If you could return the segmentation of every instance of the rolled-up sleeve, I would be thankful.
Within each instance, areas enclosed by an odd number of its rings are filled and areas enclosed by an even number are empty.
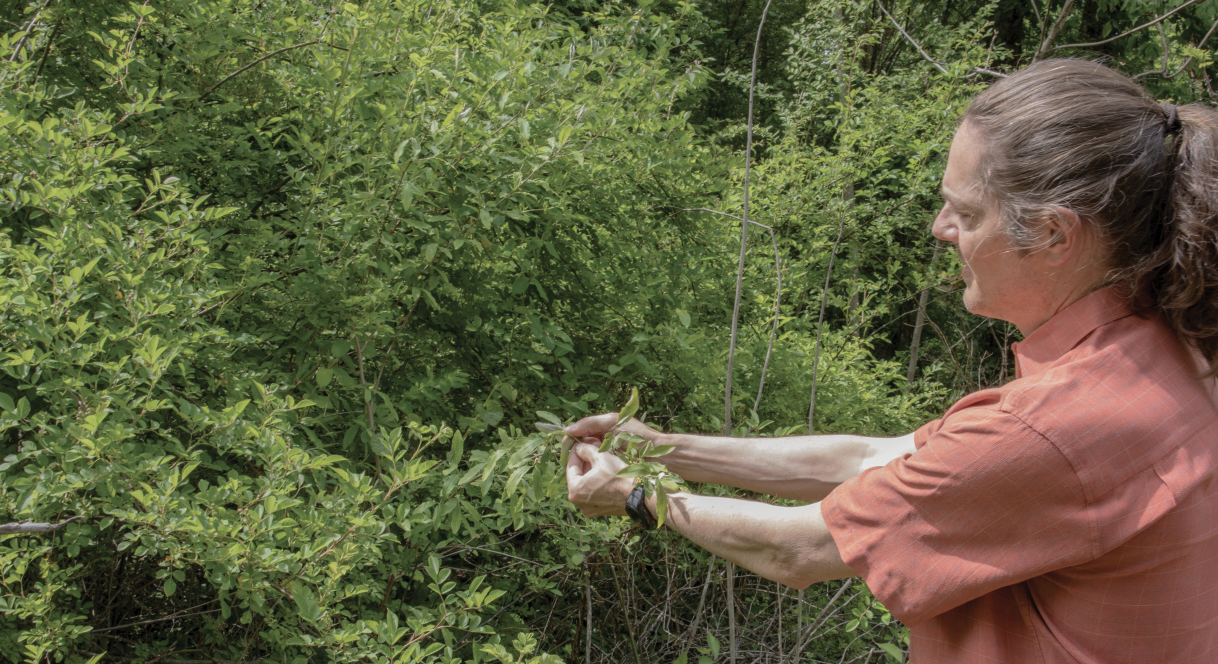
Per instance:
[[[1096,530],[1079,480],[1070,463],[1055,446],[1015,416],[1003,411],[999,404],[982,400],[929,424],[917,433],[918,451],[843,483],[822,502],[821,511],[845,563],[858,572],[878,599],[900,620],[910,627],[999,588],[1096,557]]]

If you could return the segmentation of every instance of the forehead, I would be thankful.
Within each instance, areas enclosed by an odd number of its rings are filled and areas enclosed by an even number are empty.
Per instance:
[[[942,196],[949,202],[959,204],[980,204],[983,199],[981,176],[981,164],[985,152],[983,143],[977,133],[968,122],[964,122],[957,131],[951,145],[941,188]]]

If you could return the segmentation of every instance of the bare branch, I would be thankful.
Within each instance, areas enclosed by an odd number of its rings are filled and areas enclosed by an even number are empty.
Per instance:
[[[923,48],[896,20],[887,9],[881,0],[876,0],[879,7],[892,23],[905,38],[927,62],[931,64],[943,74],[947,75],[949,73],[945,66],[933,59]],[[980,67],[973,67],[971,71],[1001,78],[1005,78],[1006,74],[991,69]]]
[[[213,86],[200,96],[196,101],[201,102],[209,96],[217,89],[233,78],[254,66],[268,59],[285,52],[313,45],[321,44],[342,50],[347,50],[349,49],[319,40],[315,40],[282,48],[274,51],[253,61],[231,73]]]
[[[19,54],[24,45],[28,40],[30,30],[32,30],[39,17],[49,4],[51,0],[45,0],[42,5],[35,13],[23,31],[23,35],[19,40],[8,62],[13,62]]]
[[[1103,40],[1094,42],[1070,44],[1054,47],[1044,54],[1070,48],[1081,48],[1102,45],[1117,40],[1154,25],[1170,17],[1184,9],[1203,0],[1188,0],[1187,2],[1155,19],[1116,36]],[[1057,36],[1055,31],[1046,41],[1046,45],[1042,45],[1042,51],[1045,51],[1046,46]]]
[[[1162,75],[1164,79],[1171,79],[1180,74],[1191,63],[1194,58],[1190,56],[1183,61],[1177,70],[1169,75],[1167,72],[1167,67],[1166,62],[1167,58],[1166,47],[1165,48],[1164,58],[1165,64],[1162,70],[1153,70],[1141,73],[1133,77],[1135,80],[1150,75],[1158,74]],[[1218,26],[1218,20],[1216,20],[1209,30],[1197,45],[1197,49],[1203,47],[1206,42],[1214,33]]]
[[[86,517],[78,515],[55,524],[42,522],[17,522],[5,524],[0,524],[0,535],[13,534],[41,534],[53,532],[74,521],[85,518]]]
[[[881,0],[877,0],[877,3],[883,12],[900,32],[915,48],[920,55],[942,73],[946,75],[948,72],[944,66],[933,59],[922,47],[916,40],[914,40],[889,12]]]
[[[1067,0],[1060,13],[1049,32],[1033,57],[1033,62],[1040,60],[1052,51],[1051,47],[1052,43],[1058,36],[1072,8],[1074,0]]]
[[[730,336],[725,392],[724,435],[731,435],[732,383],[741,299],[744,268],[747,249],[751,163],[753,136],[754,110],[754,101],[761,36],[772,0],[767,0],[760,19],[752,61],[747,123],[743,202],[743,222],[741,226],[741,242]]]

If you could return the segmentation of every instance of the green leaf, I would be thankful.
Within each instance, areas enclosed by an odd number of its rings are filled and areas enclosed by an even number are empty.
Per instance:
[[[618,472],[616,476],[624,478],[638,478],[647,475],[650,469],[644,464],[632,464]]]
[[[0,392],[0,408],[6,411],[14,411],[16,407],[12,399],[12,397],[5,393]]]
[[[300,617],[311,623],[316,623],[322,616],[322,611],[319,605],[317,596],[307,587],[303,585],[295,585],[293,589],[292,596],[298,610]]]
[[[164,593],[166,597],[171,596],[176,592],[177,586],[175,580],[171,577],[166,579],[164,586]]]
[[[905,659],[904,652],[896,644],[890,643],[885,643],[881,644],[877,644],[879,648],[885,652],[894,663],[901,664]]]
[[[535,413],[543,419],[555,425],[561,425],[562,422],[560,418],[549,412],[540,410]]]
[[[618,422],[615,428],[623,425],[633,417],[639,408],[639,394],[637,388],[632,388],[632,394],[625,406],[623,406],[619,412]]]
[[[333,376],[333,369],[326,367],[322,367],[317,370],[316,375],[316,380],[318,388],[325,388],[330,382]]]
[[[647,451],[647,453],[643,455],[646,458],[651,458],[663,456],[675,450],[675,446],[671,445],[661,445]]]
[[[568,466],[570,452],[574,441],[570,438],[565,438],[561,446],[560,457],[558,472],[560,476],[565,476],[567,464]]]

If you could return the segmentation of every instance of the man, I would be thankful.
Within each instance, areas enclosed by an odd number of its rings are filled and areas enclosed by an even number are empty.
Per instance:
[[[953,140],[942,184],[943,203],[932,234],[959,249],[968,311],[1016,324],[1026,340],[1016,345],[1017,379],[965,397],[939,419],[904,437],[805,436],[782,439],[737,439],[659,433],[632,419],[623,429],[676,449],[662,459],[671,471],[691,481],[728,485],[811,503],[797,508],[682,493],[671,495],[668,525],[710,551],[770,579],[800,588],[815,582],[857,575],[911,632],[911,662],[1218,662],[1218,504],[1218,416],[1210,371],[1218,350],[1218,113],[1157,103],[1132,81],[1093,62],[1048,59],[1001,81],[974,100]],[[635,481],[615,477],[623,462],[579,442],[568,466],[569,498],[589,516],[622,515]],[[594,444],[616,423],[615,413],[583,419],[567,429],[573,437]]]

